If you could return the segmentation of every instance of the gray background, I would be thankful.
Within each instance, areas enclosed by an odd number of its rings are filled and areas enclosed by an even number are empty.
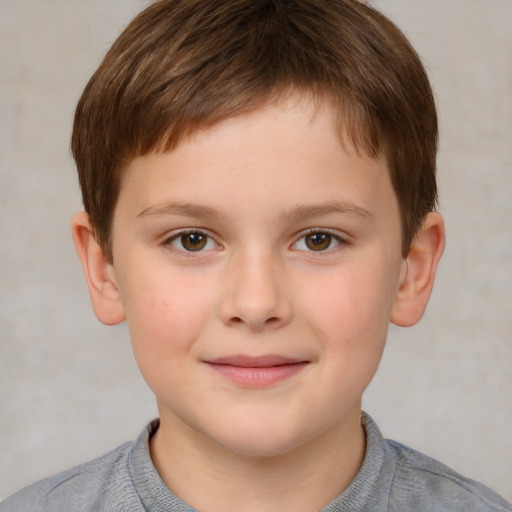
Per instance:
[[[68,144],[74,106],[84,85],[117,34],[146,2],[139,0],[0,0],[0,467],[0,498],[25,484],[99,454],[136,435],[155,412],[154,401],[133,363],[126,327],[106,328],[95,320],[70,236],[69,222],[73,212],[80,208],[78,188]],[[373,2],[402,27],[424,59],[437,95],[441,126],[441,151],[439,157],[441,208],[446,220],[448,243],[429,310],[420,325],[409,329],[391,329],[388,347],[380,369],[365,398],[364,406],[375,418],[386,434],[431,454],[464,473],[485,482],[512,501],[512,171],[512,4],[511,0],[378,0]]]

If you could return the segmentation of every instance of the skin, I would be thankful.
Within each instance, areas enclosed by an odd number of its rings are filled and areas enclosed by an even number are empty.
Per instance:
[[[287,100],[272,102],[255,111],[226,120],[180,144],[174,151],[135,158],[125,171],[113,222],[113,263],[109,263],[96,242],[86,214],[82,212],[73,221],[74,240],[85,271],[94,310],[101,321],[110,325],[128,321],[136,362],[157,399],[161,424],[151,443],[151,456],[164,482],[185,501],[201,511],[242,510],[312,511],[325,506],[350,484],[362,464],[366,444],[360,423],[361,396],[376,372],[384,347],[390,321],[403,326],[416,324],[426,307],[445,240],[441,216],[428,214],[407,258],[402,258],[399,210],[384,158],[370,159],[339,139],[328,105],[314,105],[306,99],[292,95]],[[220,365],[216,362],[241,358],[285,358],[293,363],[284,365],[285,378],[275,379],[275,370],[240,370],[236,364]]]

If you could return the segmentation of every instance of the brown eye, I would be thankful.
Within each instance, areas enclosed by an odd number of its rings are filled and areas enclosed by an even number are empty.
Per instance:
[[[331,246],[332,240],[332,235],[325,233],[319,232],[311,234],[305,236],[305,244],[307,248],[313,251],[322,251],[327,249]]]
[[[182,234],[179,238],[181,245],[186,251],[200,251],[206,247],[208,241],[208,237],[202,233],[196,232]]]
[[[190,229],[192,230],[184,230],[176,233],[164,242],[164,245],[171,246],[174,250],[185,253],[193,253],[205,252],[221,248],[221,246],[216,243],[214,239],[203,231],[197,231]]]
[[[181,236],[181,243],[184,248],[188,251],[199,251],[203,249],[206,245],[207,237],[200,233],[186,233]]]

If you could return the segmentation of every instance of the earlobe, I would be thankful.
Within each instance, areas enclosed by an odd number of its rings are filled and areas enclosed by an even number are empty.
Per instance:
[[[424,219],[423,223],[414,240],[408,255],[405,259],[400,281],[391,316],[391,323],[404,327],[413,325],[421,319],[425,310],[433,288],[437,267],[443,252],[445,240],[443,218],[437,213],[429,213]]]
[[[94,311],[99,321],[107,325],[116,325],[126,320],[120,294],[118,288],[114,270],[97,241],[87,213],[79,212],[73,217],[72,226],[73,241],[82,265]]]

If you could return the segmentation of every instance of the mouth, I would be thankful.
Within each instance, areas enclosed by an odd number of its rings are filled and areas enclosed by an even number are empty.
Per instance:
[[[210,360],[204,361],[211,369],[224,378],[239,386],[249,388],[262,388],[271,386],[294,376],[303,370],[309,363],[309,361],[285,357],[277,355],[267,355],[254,357],[245,355],[234,355],[236,356],[223,357]]]

